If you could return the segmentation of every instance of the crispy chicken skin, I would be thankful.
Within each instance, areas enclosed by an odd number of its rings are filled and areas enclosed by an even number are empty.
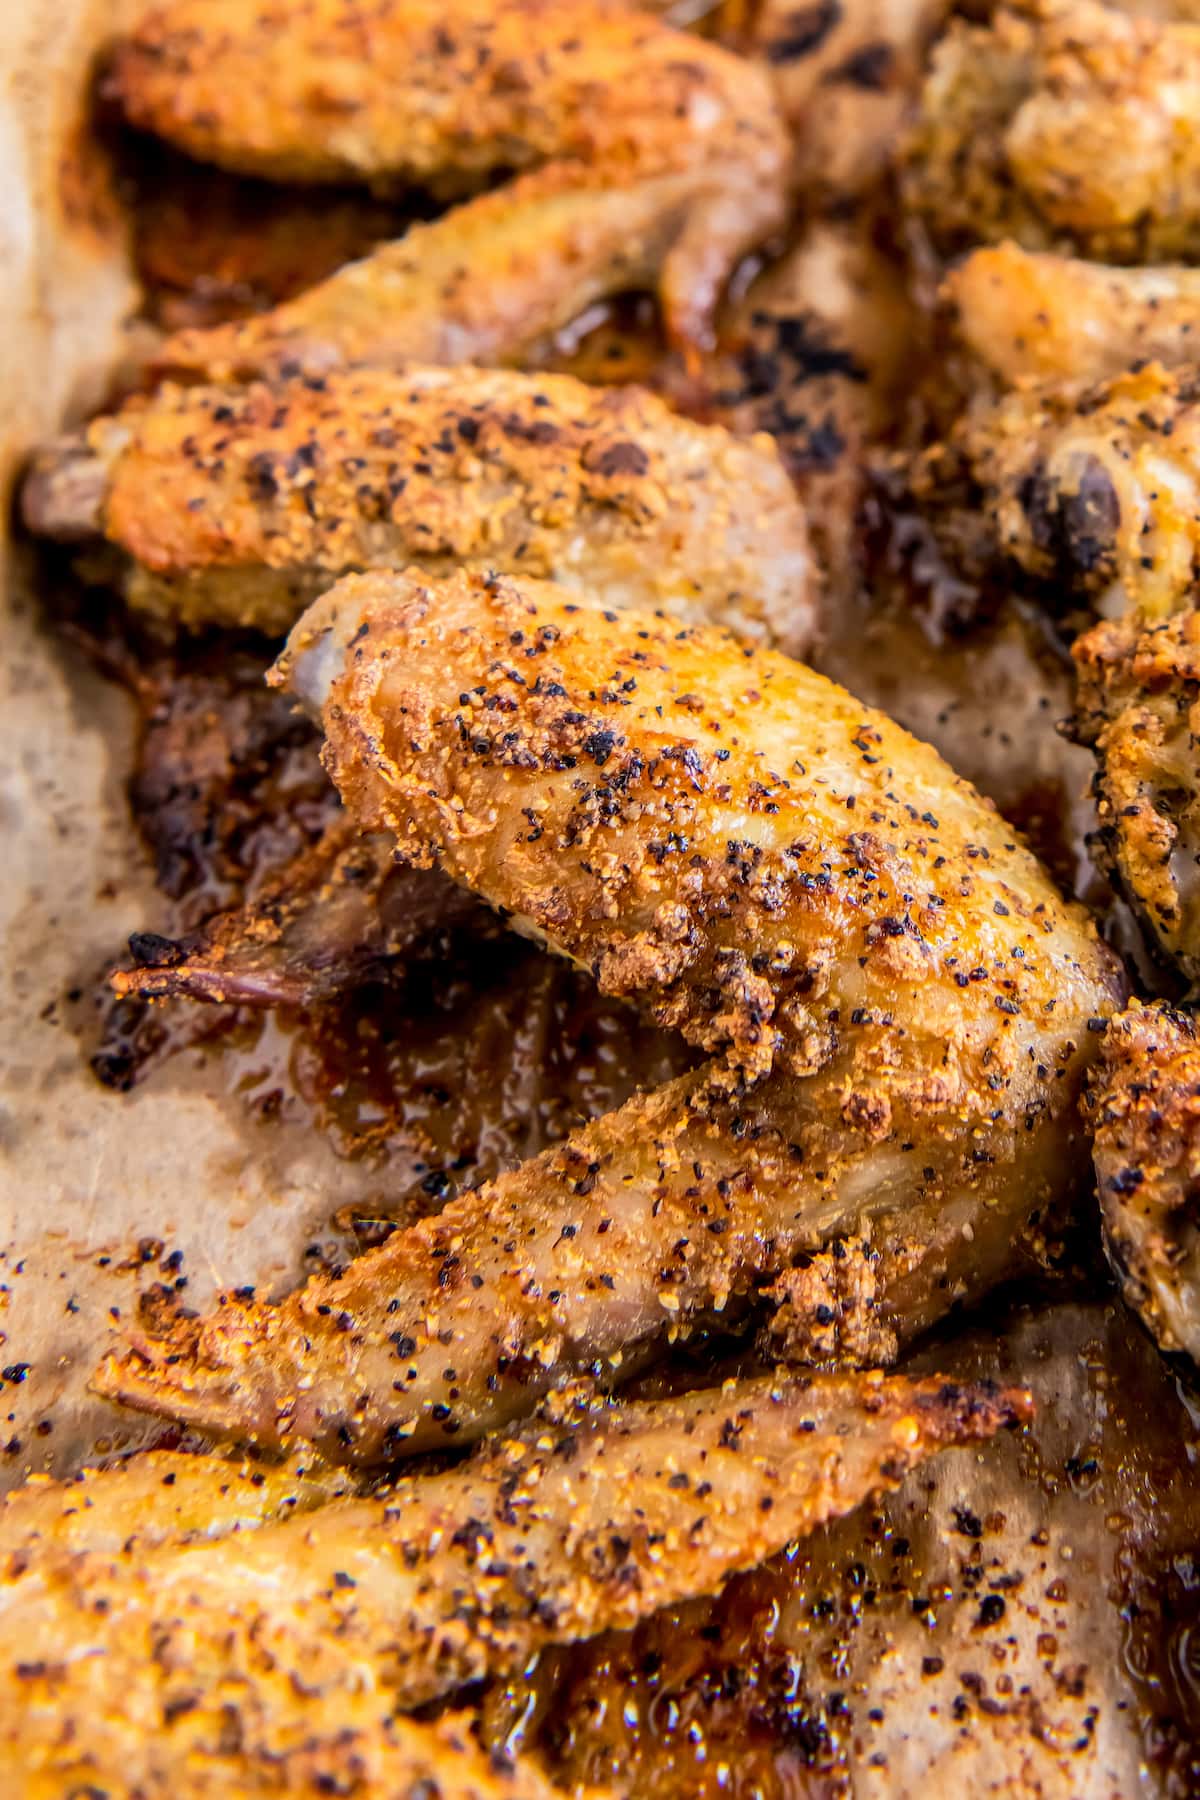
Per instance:
[[[1030,249],[1072,249],[1088,257],[1117,263],[1193,259],[1200,240],[1200,26],[1135,18],[1087,0],[1043,0],[1024,14],[1001,10],[987,26],[955,22],[935,49],[907,156],[906,203],[943,254],[1011,237]]]
[[[379,1714],[434,1699],[486,1674],[522,1669],[537,1648],[632,1625],[661,1606],[718,1589],[725,1581],[878,1492],[897,1488],[906,1473],[947,1444],[978,1443],[1031,1416],[1029,1396],[1021,1390],[871,1375],[761,1378],[654,1402],[612,1407],[567,1392],[519,1435],[489,1442],[448,1472],[401,1480],[378,1498],[334,1500],[315,1512],[210,1543],[40,1558],[0,1593],[6,1651],[0,1667],[0,1739],[9,1766],[114,1753],[179,1766],[224,1752],[234,1758],[297,1748],[368,1695]]]
[[[762,191],[747,205],[697,199],[697,175],[686,170],[601,185],[584,168],[555,164],[519,177],[347,265],[326,280],[257,317],[176,333],[158,347],[158,371],[223,380],[304,372],[320,375],[339,365],[404,366],[411,363],[505,365],[537,362],[552,345],[554,336],[597,302],[622,291],[658,289],[671,333],[680,340],[707,342],[710,313],[728,269],[781,219]]]
[[[1173,371],[1153,363],[1089,387],[1021,388],[966,413],[947,441],[918,458],[912,480],[916,499],[962,564],[981,574],[1000,574],[1008,558],[1043,585],[1046,597],[1060,612],[1089,608],[1112,618],[1133,610],[1150,622],[1191,603],[1200,534],[1200,394],[1192,368]]]
[[[272,679],[290,684],[325,722],[325,763],[361,827],[395,831],[402,856],[420,866],[438,860],[454,878],[511,915],[516,926],[591,970],[605,992],[639,1000],[657,1020],[750,1077],[779,1066],[798,1077],[823,1066],[851,1036],[902,1010],[898,987],[920,981],[923,1023],[907,1017],[895,1065],[926,1076],[929,1039],[952,1046],[965,1088],[988,1087],[983,1070],[1015,1063],[1045,1032],[1044,1000],[1056,994],[1054,1039],[1067,1039],[1105,993],[1109,966],[1082,914],[1067,906],[1007,825],[929,749],[810,670],[710,629],[679,630],[664,617],[605,614],[550,585],[461,574],[437,583],[413,573],[347,578],[299,623]]]
[[[377,185],[419,184],[455,194],[479,188],[498,174],[517,170],[517,180],[386,247],[291,303],[243,325],[182,334],[165,349],[167,364],[237,373],[277,366],[279,360],[510,361],[607,292],[646,283],[659,287],[670,332],[682,343],[705,343],[720,287],[738,260],[782,223],[786,208],[788,139],[764,70],[635,9],[588,0],[470,0],[453,10],[381,0],[366,7],[344,0],[287,0],[287,4],[246,6],[239,0],[182,0],[155,13],[117,54],[112,80],[130,118],[206,160],[290,179],[366,179]]]
[[[1094,787],[1099,823],[1091,843],[1099,861],[1115,876],[1155,946],[1193,988],[1200,980],[1200,614],[1190,611],[1149,627],[1132,617],[1098,624],[1076,642],[1073,652],[1079,677],[1074,729],[1080,740],[1093,746],[1098,760]]]
[[[292,1513],[309,1510],[351,1490],[346,1472],[323,1466],[311,1456],[276,1462],[240,1460],[170,1451],[148,1451],[107,1469],[85,1468],[70,1480],[54,1481],[35,1476],[0,1500],[0,1572],[6,1580],[24,1572],[37,1558],[62,1552],[98,1551],[112,1553],[228,1535]]]
[[[465,369],[413,369],[402,374],[376,370],[243,388],[165,388],[43,454],[25,486],[24,513],[32,528],[72,540],[96,532],[122,552],[123,587],[132,605],[186,626],[223,625],[286,632],[310,600],[346,570],[416,564],[438,574],[462,566],[549,576],[610,606],[664,606],[686,618],[723,623],[801,653],[813,634],[816,584],[802,510],[774,444],[763,434],[748,442],[680,417],[644,389],[591,387],[568,376]]]
[[[1200,1362],[1200,1047],[1193,1018],[1165,1004],[1135,1004],[1110,1023],[1091,1085],[1090,1110],[1095,1131],[1094,1154],[1106,1249],[1125,1297],[1165,1351],[1184,1351]]]
[[[644,171],[680,166],[680,142],[693,134],[702,155],[739,124],[751,138],[770,126],[754,114],[766,88],[758,71],[713,43],[679,32],[646,11],[601,0],[455,0],[453,7],[415,0],[171,0],[150,12],[115,52],[108,82],[131,122],[178,145],[197,160],[279,180],[307,182],[359,180],[389,188],[420,185],[450,195],[482,189],[492,178],[559,159],[627,162]]]
[[[430,586],[412,575],[350,579],[297,626],[284,668],[326,721],[329,766],[363,827],[393,829],[416,862],[435,855],[452,876],[715,1057],[708,1067],[641,1097],[361,1258],[337,1281],[316,1280],[277,1306],[231,1302],[159,1339],[139,1335],[98,1373],[100,1391],[133,1404],[268,1442],[313,1438],[333,1455],[366,1461],[472,1435],[522,1411],[563,1374],[587,1368],[619,1382],[660,1345],[723,1313],[734,1324],[764,1284],[778,1307],[770,1342],[793,1359],[875,1361],[1028,1258],[1078,1171],[1074,1105],[1096,1021],[1113,1008],[1116,987],[1109,955],[991,809],[924,747],[799,664],[651,616],[583,610],[552,588],[462,577]]]
[[[1131,268],[1112,267],[1052,253],[1028,251],[1008,241],[970,253],[946,278],[941,292],[953,311],[959,333],[976,357],[1007,386],[1029,381],[1093,382],[1124,373],[1136,364],[1155,361],[1172,368],[1194,363],[1200,353],[1200,270],[1174,265]]]

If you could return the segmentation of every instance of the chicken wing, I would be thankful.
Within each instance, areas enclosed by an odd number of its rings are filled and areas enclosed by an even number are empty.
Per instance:
[[[1184,1351],[1200,1362],[1200,1111],[1200,1053],[1194,1020],[1170,1006],[1135,1004],[1110,1023],[1092,1085],[1091,1111],[1095,1129],[1094,1154],[1106,1249],[1125,1297],[1165,1351]]]
[[[1100,623],[1076,642],[1073,652],[1079,677],[1074,726],[1078,739],[1093,746],[1098,762],[1094,786],[1099,823],[1091,843],[1098,860],[1116,878],[1157,949],[1193,987],[1200,981],[1200,614],[1189,611],[1147,628],[1135,618]]]
[[[912,482],[915,498],[960,563],[982,579],[1002,575],[1007,558],[1041,584],[1046,600],[1062,613],[1090,608],[1112,618],[1133,610],[1149,622],[1190,604],[1200,538],[1200,395],[1192,369],[1173,371],[1151,364],[1089,388],[1022,388],[965,415],[948,440],[918,459]]]
[[[1194,364],[1200,351],[1200,270],[1177,265],[1131,268],[1113,267],[1050,253],[1026,251],[1011,241],[974,251],[948,275],[941,292],[953,310],[960,335],[980,361],[1009,386],[1026,381],[1093,382],[1122,374],[1136,365],[1155,360],[1170,368]]]
[[[764,59],[771,70],[776,92],[795,139],[794,178],[808,201],[815,199],[838,208],[875,188],[889,171],[898,133],[920,89],[926,51],[949,10],[946,0],[822,0],[798,8],[792,0],[761,0],[745,9],[745,27],[733,37],[741,50]]]
[[[947,254],[1011,237],[1029,249],[1070,249],[1100,260],[1135,263],[1194,258],[1200,244],[1200,26],[1134,18],[1089,0],[1042,0],[1023,14],[1001,10],[986,27],[956,21],[935,49],[907,159],[906,204],[940,251]]]
[[[309,1455],[280,1464],[165,1451],[149,1451],[103,1470],[85,1469],[69,1480],[57,1482],[35,1477],[0,1500],[0,1568],[8,1578],[24,1572],[39,1558],[64,1552],[95,1551],[112,1553],[221,1536],[314,1507],[353,1490],[345,1471],[324,1467]]]
[[[470,1436],[522,1411],[561,1375],[586,1368],[620,1381],[663,1344],[721,1315],[734,1324],[765,1283],[779,1309],[772,1335],[795,1359],[880,1361],[956,1303],[979,1294],[1037,1248],[1079,1168],[1073,1109],[1095,1025],[1115,1004],[1114,966],[1082,914],[1067,906],[1000,819],[926,748],[806,669],[712,632],[684,631],[651,615],[602,615],[537,584],[374,576],[345,582],[296,629],[285,665],[314,707],[324,703],[330,768],[362,825],[393,828],[416,861],[435,853],[457,879],[720,1060],[625,1106],[358,1260],[338,1281],[317,1280],[275,1307],[231,1301],[159,1338],[138,1336],[97,1375],[100,1390],[125,1402],[266,1442],[311,1438],[338,1457],[367,1461]]]
[[[346,818],[338,816],[319,842],[289,865],[257,901],[215,915],[198,930],[176,939],[143,930],[131,936],[132,965],[115,970],[110,979],[118,997],[185,998],[258,1007],[307,1007],[409,963],[444,954],[449,941],[462,932],[479,938],[500,929],[494,914],[437,872],[396,867],[393,843],[385,834],[362,838]]]
[[[897,1488],[907,1472],[946,1445],[981,1442],[1030,1416],[1030,1397],[1020,1389],[867,1376],[759,1378],[656,1402],[613,1408],[570,1393],[517,1437],[491,1442],[448,1472],[403,1480],[377,1498],[335,1500],[314,1512],[219,1541],[42,1559],[0,1590],[6,1652],[0,1667],[0,1740],[9,1767],[127,1750],[132,1771],[226,1755],[232,1764],[298,1749],[344,1715],[359,1720],[364,1696],[379,1715],[438,1697],[486,1674],[522,1669],[537,1648],[632,1624],[663,1605],[706,1592],[876,1493]]]
[[[241,325],[180,334],[165,350],[167,364],[238,373],[298,358],[310,366],[335,360],[511,361],[606,292],[656,282],[671,333],[684,343],[704,343],[721,285],[738,260],[783,222],[789,141],[763,70],[639,11],[590,0],[468,0],[454,9],[390,2],[365,11],[350,0],[292,0],[267,12],[230,0],[176,0],[151,16],[117,55],[111,80],[130,118],[206,160],[288,179],[366,179],[377,185],[421,184],[451,194],[473,191],[501,173],[518,171],[518,180],[414,231],[289,304]]]
[[[608,606],[661,605],[686,617],[729,623],[747,635],[772,637],[799,654],[813,635],[816,585],[803,513],[775,447],[764,435],[749,443],[681,418],[643,389],[594,389],[570,377],[468,369],[415,369],[400,375],[376,370],[246,389],[171,387],[94,423],[80,437],[45,452],[25,485],[24,512],[33,529],[72,541],[96,533],[121,552],[124,591],[133,606],[187,625],[240,625],[280,634],[344,570],[415,563],[435,574],[464,566],[548,575]]]
[[[676,30],[643,9],[597,0],[456,0],[451,8],[426,0],[377,0],[368,9],[349,0],[277,0],[271,8],[245,6],[241,0],[169,0],[150,11],[113,53],[107,84],[132,124],[165,138],[199,161],[292,183],[363,181],[385,189],[421,185],[447,197],[480,190],[496,177],[557,159],[631,162],[643,169],[672,168],[742,132],[753,141],[770,125],[753,110],[765,87],[754,68],[712,43]]]
[[[908,299],[899,267],[873,241],[870,218],[860,212],[850,217],[810,221],[786,256],[753,282],[723,331],[723,350],[706,365],[715,415],[741,435],[769,432],[798,487],[829,591],[830,615],[836,615],[839,601],[861,585],[861,504],[866,486],[867,446],[895,430],[905,404],[921,317]]]

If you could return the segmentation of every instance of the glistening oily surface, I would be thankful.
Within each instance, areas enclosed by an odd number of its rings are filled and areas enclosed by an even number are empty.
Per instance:
[[[254,1131],[238,1102],[215,1096],[203,1073],[176,1066],[166,1089],[118,1097],[97,1084],[65,1019],[71,992],[110,963],[113,947],[154,912],[152,875],[122,790],[132,753],[133,714],[118,691],[45,631],[30,591],[28,553],[13,545],[5,555],[0,772],[6,865],[0,891],[0,1092],[3,1106],[0,1163],[3,1407],[0,1413],[0,1467],[9,1486],[31,1468],[70,1469],[101,1440],[111,1448],[142,1435],[83,1394],[100,1336],[136,1303],[138,1241],[155,1240],[180,1256],[168,1278],[187,1278],[201,1293],[246,1269],[247,1279],[283,1283],[292,1276],[304,1246],[342,1201],[361,1197],[363,1182],[306,1128]],[[8,181],[2,203],[6,274],[0,289],[5,487],[30,447],[99,402],[133,295],[124,267],[120,217],[106,197],[97,152],[80,155],[89,62],[94,48],[121,19],[113,5],[61,4],[6,10],[0,21],[0,61],[12,73],[0,121]]]
[[[833,1529],[790,1562],[745,1579],[719,1607],[578,1653],[518,1690],[495,1730],[544,1753],[553,1773],[604,1780],[619,1766],[639,1793],[742,1793],[920,1795],[938,1792],[1123,1796],[1141,1791],[1195,1792],[1197,1572],[1193,1489],[1196,1430],[1187,1395],[1119,1309],[1061,1306],[1011,1318],[994,1311],[977,1334],[929,1350],[926,1366],[1032,1384],[1042,1411],[1031,1434],[948,1455],[877,1510]],[[70,1026],[70,992],[108,962],[128,930],[162,920],[143,847],[130,826],[121,787],[134,753],[132,710],[38,623],[19,560],[9,569],[0,740],[5,832],[2,1181],[3,1480],[16,1483],[28,1468],[74,1468],[86,1452],[138,1436],[136,1422],[83,1397],[82,1384],[115,1311],[126,1317],[147,1275],[181,1283],[180,1297],[206,1308],[216,1289],[254,1283],[266,1292],[294,1286],[308,1245],[343,1199],[362,1205],[375,1183],[359,1164],[340,1162],[305,1121],[254,1125],[224,1066],[174,1059],[127,1095],[96,1087]],[[94,196],[68,183],[69,217],[57,197],[58,155],[71,142],[89,46],[116,23],[117,8],[47,3],[36,20],[0,18],[0,59],[18,72],[1,116],[11,181],[1,216],[16,278],[4,283],[5,462],[101,398],[89,375],[110,362],[127,296],[114,241],[92,223]],[[934,659],[946,704],[899,693],[893,709],[928,707],[930,737],[975,705],[971,653]],[[877,680],[895,690],[901,660],[876,649]],[[988,767],[982,722],[972,712],[966,752]],[[863,669],[854,621],[846,621],[843,666]]]

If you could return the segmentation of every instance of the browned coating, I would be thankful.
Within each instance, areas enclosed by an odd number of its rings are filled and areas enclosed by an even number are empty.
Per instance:
[[[604,991],[639,999],[664,1022],[749,1075],[780,1066],[799,1076],[827,1063],[845,1033],[907,1016],[903,984],[921,983],[922,1031],[938,1035],[957,1063],[950,1088],[1000,1090],[982,1071],[1016,1070],[1049,1009],[1059,1021],[1077,1003],[1087,1016],[1106,994],[1110,967],[1082,913],[1066,906],[1010,828],[926,747],[810,670],[712,631],[678,628],[665,618],[577,607],[561,588],[462,575],[432,584],[415,573],[349,578],[315,606],[296,629],[278,670],[325,720],[327,766],[362,827],[394,830],[402,855],[419,864],[434,860],[552,947],[592,970]]]
[[[1194,258],[1200,240],[1200,25],[1132,17],[1089,0],[1037,0],[1019,12],[1000,10],[989,25],[954,22],[935,50],[908,152],[905,199],[943,253],[1010,237],[1030,249],[1068,248],[1101,261],[1132,263]]]
[[[759,72],[712,43],[678,32],[646,11],[590,0],[457,0],[452,9],[424,0],[171,0],[149,12],[115,52],[109,82],[132,123],[171,140],[199,160],[290,181],[361,179],[386,185],[425,185],[449,193],[481,188],[492,175],[537,166],[555,158],[627,161],[645,171],[678,165],[680,137],[717,138],[728,128],[731,105],[739,100],[743,132],[769,131],[772,113],[758,119],[747,103],[768,92]]]
[[[507,361],[609,292],[646,283],[659,287],[670,329],[683,342],[704,343],[722,282],[742,255],[783,222],[786,206],[787,137],[765,72],[712,44],[679,32],[643,12],[592,0],[470,0],[450,17],[429,0],[414,6],[390,0],[287,0],[286,4],[243,6],[239,0],[179,0],[153,14],[117,55],[112,80],[130,118],[207,160],[288,179],[365,179],[383,187],[416,182],[453,195],[479,188],[495,173],[518,171],[518,180],[451,213],[256,321],[180,335],[164,353],[172,365],[240,373],[292,355],[307,360]]]
[[[973,251],[946,277],[941,294],[954,310],[958,331],[977,357],[1007,384],[1027,380],[1092,382],[1126,373],[1133,365],[1155,360],[1173,368],[1195,362],[1200,346],[1200,271],[1180,265],[1129,268],[1109,266],[1053,253],[1027,251],[1011,241]]]
[[[474,370],[411,369],[402,374],[378,370],[243,388],[165,388],[91,424],[78,443],[55,446],[37,463],[24,492],[27,522],[55,537],[101,534],[128,557],[123,586],[132,604],[188,626],[237,624],[281,634],[333,577],[349,570],[414,563],[440,574],[462,566],[549,576],[613,605],[664,605],[686,617],[725,623],[801,653],[812,636],[816,594],[803,513],[774,445],[764,434],[749,442],[681,418],[648,391],[592,388],[568,376]]]
[[[1094,787],[1099,823],[1092,842],[1099,860],[1115,876],[1157,949],[1178,968],[1190,987],[1200,981],[1200,614],[1190,610],[1151,626],[1132,616],[1096,624],[1072,649],[1079,677],[1074,731],[1095,749],[1097,765]]]
[[[1020,1390],[873,1375],[758,1379],[656,1402],[611,1408],[568,1393],[517,1436],[488,1443],[447,1473],[404,1480],[378,1498],[333,1500],[317,1511],[208,1543],[172,1544],[115,1554],[42,1552],[0,1590],[6,1650],[0,1669],[0,1744],[19,1767],[128,1752],[131,1771],[226,1754],[231,1773],[269,1748],[287,1752],[369,1692],[378,1710],[413,1706],[490,1672],[520,1670],[537,1648],[628,1625],[687,1595],[705,1593],[877,1491],[894,1489],[910,1469],[947,1444],[979,1442],[1031,1416],[1030,1396]]]
[[[1193,1019],[1169,1006],[1135,1004],[1110,1023],[1092,1084],[1090,1113],[1095,1129],[1094,1153],[1106,1248],[1125,1297],[1166,1351],[1185,1351],[1200,1362],[1200,1048]]]
[[[285,663],[314,707],[324,701],[331,769],[363,826],[398,830],[406,855],[439,858],[447,871],[719,1059],[604,1118],[362,1258],[337,1281],[317,1280],[275,1307],[233,1301],[161,1338],[138,1336],[98,1373],[101,1390],[133,1404],[268,1442],[313,1437],[335,1456],[367,1460],[471,1435],[524,1410],[561,1373],[590,1368],[618,1381],[661,1344],[724,1312],[735,1322],[759,1286],[815,1252],[871,1254],[872,1295],[856,1280],[833,1312],[825,1283],[790,1286],[787,1341],[809,1355],[877,1356],[1020,1265],[1079,1175],[1074,1103],[1096,1030],[1118,993],[1110,956],[995,814],[926,748],[799,664],[647,615],[597,613],[536,584],[375,576],[346,582],[297,629]]]
[[[911,483],[916,500],[967,572],[1002,577],[1008,558],[1041,584],[1048,604],[1063,613],[1089,608],[1110,616],[1135,609],[1148,621],[1190,605],[1200,538],[1200,409],[1195,370],[1151,363],[1091,385],[1027,385],[966,412],[947,441],[917,459]]]

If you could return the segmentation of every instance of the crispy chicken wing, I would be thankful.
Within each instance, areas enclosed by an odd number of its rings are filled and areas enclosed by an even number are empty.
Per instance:
[[[896,264],[873,241],[870,216],[811,220],[786,256],[754,281],[729,320],[721,353],[707,364],[715,414],[740,435],[768,431],[797,484],[830,592],[831,610],[861,582],[861,503],[865,487],[868,445],[895,429],[903,406],[920,322]]]
[[[357,1261],[340,1280],[314,1282],[276,1307],[232,1302],[160,1339],[141,1337],[99,1373],[101,1390],[137,1405],[275,1443],[293,1434],[362,1461],[471,1435],[524,1409],[561,1374],[587,1367],[619,1381],[659,1345],[723,1313],[733,1322],[764,1283],[778,1308],[771,1340],[799,1360],[874,1360],[1019,1265],[1075,1179],[1074,1098],[1089,1055],[1089,1025],[1111,1009],[1116,990],[1109,956],[995,814],[927,749],[808,670],[711,632],[683,631],[651,615],[601,615],[549,588],[462,577],[431,587],[412,576],[352,579],[297,626],[287,660],[296,686],[325,711],[330,768],[363,826],[393,828],[416,861],[436,853],[448,872],[596,975],[603,990],[635,1000],[719,1060],[608,1116]]]
[[[1000,574],[1008,557],[1044,586],[1045,598],[1064,613],[1088,607],[1111,617],[1133,610],[1152,621],[1191,603],[1200,537],[1200,393],[1191,368],[1173,371],[1151,364],[1091,387],[1022,388],[965,415],[947,442],[919,458],[913,478],[914,496],[958,559],[976,573]]]
[[[1193,258],[1200,246],[1200,34],[1196,24],[1137,19],[1088,0],[1042,0],[1023,15],[1002,9],[988,26],[955,22],[934,53],[907,159],[906,200],[938,249],[947,253],[1011,237],[1031,249],[1062,248],[1114,263]]]
[[[0,1573],[7,1578],[23,1572],[46,1554],[83,1551],[116,1552],[218,1537],[312,1508],[353,1490],[344,1471],[323,1467],[312,1455],[279,1462],[239,1460],[169,1451],[149,1451],[103,1470],[85,1468],[68,1481],[54,1482],[36,1476],[0,1500]]]
[[[1076,736],[1094,747],[1098,764],[1094,785],[1099,824],[1092,843],[1095,855],[1117,880],[1159,951],[1177,967],[1191,987],[1200,982],[1200,614],[1190,611],[1148,627],[1133,617],[1099,624],[1077,641],[1073,650],[1079,678],[1075,722]]]
[[[594,0],[469,0],[450,13],[434,5],[315,0],[248,8],[236,0],[178,0],[153,14],[117,55],[112,80],[129,116],[204,159],[289,179],[366,179],[377,185],[420,184],[453,194],[477,189],[500,173],[519,171],[517,180],[366,258],[297,300],[242,325],[181,334],[164,352],[168,364],[239,373],[298,358],[310,366],[340,360],[510,361],[607,292],[648,283],[659,286],[670,331],[683,342],[703,343],[721,285],[736,262],[783,221],[788,141],[765,72],[711,43],[682,33],[643,12]]]
[[[289,182],[362,180],[381,187],[423,186],[450,196],[480,189],[495,177],[561,159],[629,162],[644,170],[679,166],[681,141],[696,136],[692,154],[712,149],[739,125],[752,138],[766,127],[749,104],[765,91],[755,70],[713,43],[679,32],[642,9],[599,0],[456,0],[450,9],[431,0],[279,0],[247,7],[242,0],[169,0],[150,11],[114,53],[108,83],[132,123],[173,142],[197,160]]]
[[[41,1558],[0,1591],[8,1653],[0,1670],[0,1740],[18,1766],[127,1748],[132,1764],[178,1766],[223,1753],[237,1762],[300,1748],[369,1695],[379,1715],[435,1698],[488,1673],[521,1670],[537,1648],[632,1624],[663,1605],[706,1592],[881,1490],[895,1489],[909,1470],[947,1444],[980,1442],[1031,1414],[1022,1390],[869,1376],[760,1378],[676,1398],[615,1408],[569,1394],[517,1436],[484,1444],[472,1458],[444,1473],[402,1480],[378,1498],[334,1500],[317,1511],[212,1543]]]
[[[241,625],[282,633],[334,576],[351,569],[416,563],[438,574],[462,565],[550,576],[608,606],[663,605],[685,617],[726,623],[801,652],[813,633],[816,586],[802,510],[775,447],[764,435],[750,443],[682,418],[646,390],[592,388],[568,376],[462,369],[414,369],[403,374],[374,371],[242,388],[168,388],[93,423],[82,436],[45,452],[25,486],[24,509],[32,528],[70,540],[100,534],[121,553],[124,590],[133,605],[188,625]]]
[[[947,276],[942,293],[953,309],[960,334],[977,358],[1005,383],[1095,381],[1125,373],[1135,365],[1155,360],[1169,367],[1185,367],[1200,356],[1200,270],[1174,265],[1131,268],[1114,267],[1051,253],[1027,251],[1010,241],[976,250]]]
[[[1184,1351],[1200,1362],[1200,1050],[1193,1019],[1169,1006],[1135,1004],[1110,1023],[1092,1084],[1091,1113],[1095,1129],[1094,1152],[1106,1249],[1126,1298],[1165,1351]]]

